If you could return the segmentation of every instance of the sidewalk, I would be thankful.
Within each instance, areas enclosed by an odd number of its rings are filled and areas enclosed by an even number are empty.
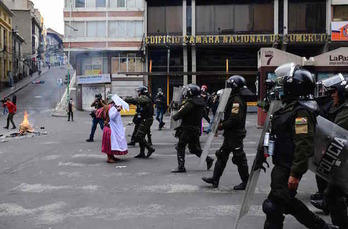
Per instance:
[[[38,72],[35,72],[32,77],[29,76],[23,79],[16,83],[15,84],[13,87],[5,88],[0,91],[0,96],[1,100],[4,96],[5,98],[11,96],[25,87],[30,84],[31,84],[31,82],[38,79],[45,74],[48,70],[48,68],[46,67],[41,69],[42,71],[40,76],[39,77]]]

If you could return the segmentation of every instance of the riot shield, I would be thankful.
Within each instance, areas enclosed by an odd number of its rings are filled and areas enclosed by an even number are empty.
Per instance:
[[[343,191],[348,194],[348,131],[320,116],[317,119],[316,133],[314,142],[315,146],[315,151],[314,156],[310,158],[309,169],[328,182],[335,185],[341,187]]]
[[[268,111],[266,120],[260,138],[257,149],[257,153],[254,160],[248,181],[246,189],[244,193],[240,210],[238,215],[237,216],[236,223],[234,229],[237,229],[240,219],[248,213],[254,194],[258,179],[263,165],[264,159],[264,152],[263,148],[264,148],[263,144],[266,132],[270,131],[269,130],[270,125],[271,117],[273,113],[280,109],[282,105],[281,101],[277,100],[273,100]]]
[[[225,88],[220,96],[220,99],[218,107],[215,115],[214,118],[212,126],[212,130],[209,134],[208,138],[204,147],[203,150],[200,161],[199,166],[200,167],[202,168],[204,165],[213,141],[215,134],[217,130],[218,125],[223,116],[224,112],[226,106],[232,90],[231,88]]]
[[[177,113],[183,100],[182,91],[182,87],[174,87],[173,90],[173,98],[171,103],[170,106],[171,113],[170,114],[171,117]],[[172,130],[180,126],[181,124],[181,120],[176,121],[171,118],[170,121],[170,129],[172,129]]]

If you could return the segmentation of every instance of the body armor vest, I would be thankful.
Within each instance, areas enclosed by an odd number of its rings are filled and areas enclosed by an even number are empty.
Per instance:
[[[273,164],[278,165],[280,164],[289,168],[291,168],[294,154],[295,146],[293,142],[293,128],[294,130],[296,112],[299,110],[304,109],[310,112],[314,116],[316,116],[315,111],[309,107],[305,106],[300,103],[296,103],[293,108],[286,111],[286,108],[283,109],[275,113],[272,119],[271,124],[271,138],[275,141],[274,146]]]

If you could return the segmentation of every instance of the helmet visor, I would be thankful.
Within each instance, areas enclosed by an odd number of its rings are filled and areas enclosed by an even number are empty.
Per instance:
[[[289,63],[279,66],[275,71],[275,73],[277,77],[277,85],[283,86],[284,85],[284,81],[286,77],[292,77],[296,67],[296,64],[294,63]]]
[[[181,93],[184,99],[185,98],[186,98],[188,94],[188,87],[184,86],[182,89]]]
[[[321,83],[322,83],[324,87],[329,88],[334,86],[335,85],[342,83],[344,80],[344,78],[342,74],[340,73],[338,74],[337,74],[331,77],[321,81]]]

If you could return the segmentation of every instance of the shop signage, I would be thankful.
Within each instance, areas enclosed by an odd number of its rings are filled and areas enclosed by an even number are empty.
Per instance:
[[[331,22],[331,27],[332,31],[331,40],[334,41],[348,41],[348,21],[344,21],[340,22]]]
[[[110,74],[100,74],[96,75],[83,75],[77,76],[77,83],[80,84],[92,84],[107,83],[111,83],[111,81]]]
[[[177,36],[150,36],[146,37],[145,42],[148,45],[182,45],[184,44],[209,45],[226,44],[224,45],[253,44],[270,44],[282,42],[289,43],[323,43],[327,40],[328,36],[327,34],[290,34],[285,36],[281,36],[276,34],[251,34],[247,35],[217,35]]]

